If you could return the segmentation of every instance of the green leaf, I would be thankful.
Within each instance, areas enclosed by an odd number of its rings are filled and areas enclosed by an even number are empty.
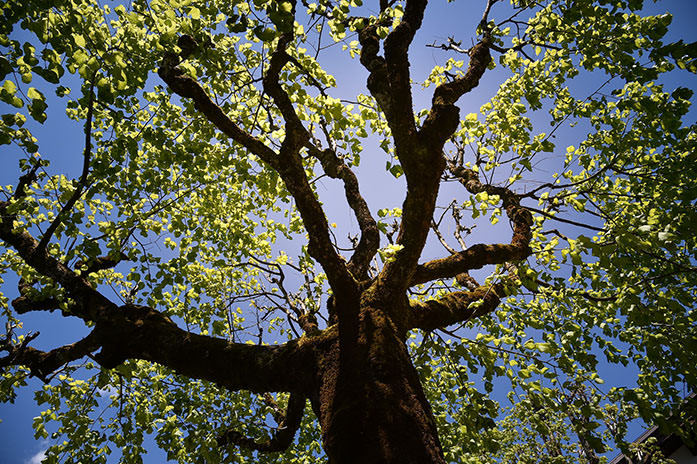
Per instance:
[[[84,37],[80,34],[74,33],[72,34],[74,41],[75,45],[79,47],[84,48],[86,47],[86,41]]]

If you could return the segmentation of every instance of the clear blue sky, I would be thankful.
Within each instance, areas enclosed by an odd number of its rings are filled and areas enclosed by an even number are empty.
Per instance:
[[[22,390],[15,404],[0,404],[0,464],[15,464],[34,463],[47,443],[33,439],[32,420],[42,410],[33,403],[33,391],[41,386],[39,381],[31,380],[28,387]],[[467,0],[473,11],[472,18],[463,18],[451,14],[444,1],[434,2],[427,12],[427,19],[410,53],[415,80],[423,78],[433,66],[443,62],[443,53],[424,47],[425,43],[444,42],[450,34],[473,30],[481,15],[484,0]],[[73,177],[79,176],[83,138],[81,126],[63,116],[60,104],[49,105],[49,118],[47,124],[36,131],[45,157],[52,161],[51,172],[61,172]],[[65,319],[56,314],[47,319],[45,315],[29,314],[23,318],[28,329],[38,327],[42,334],[33,345],[46,349],[75,341],[79,332],[85,332],[81,322]],[[646,11],[653,14],[669,12],[675,16],[667,40],[697,41],[697,29],[694,24],[697,13],[697,0],[669,0],[655,3],[648,1]],[[359,172],[364,194],[370,204],[399,206],[402,200],[400,188],[385,189],[383,184],[370,181],[371,173],[384,169],[385,158],[364,156]],[[341,61],[331,62],[325,67],[336,76],[342,93],[347,95],[364,92],[365,74],[360,70],[354,75],[348,75]],[[12,146],[0,146],[0,185],[16,184],[19,174],[17,162],[20,156]],[[494,93],[501,81],[488,74],[475,93],[465,96],[460,102],[463,113],[477,110],[482,103]],[[332,208],[332,197],[342,197],[336,184],[321,184],[321,193],[336,216],[329,221],[351,221],[349,212]],[[3,291],[10,300],[16,296],[16,281],[9,280],[1,286]],[[162,452],[154,451],[145,458],[146,464],[164,462]],[[417,106],[426,106],[431,89],[416,97]],[[694,88],[697,82],[675,82],[675,85],[687,85]],[[695,112],[691,112],[693,121]]]

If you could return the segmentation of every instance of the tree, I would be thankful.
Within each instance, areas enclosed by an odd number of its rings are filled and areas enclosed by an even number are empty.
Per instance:
[[[447,7],[467,25],[445,42],[430,44],[443,60],[421,82],[407,53],[424,49],[416,33],[429,18],[425,0],[388,1],[362,6],[360,1],[134,1],[116,5],[87,0],[7,0],[0,25],[3,114],[0,139],[20,155],[21,178],[1,192],[2,273],[19,288],[15,299],[1,299],[8,330],[2,341],[2,399],[9,402],[30,375],[47,383],[35,396],[48,410],[34,421],[36,435],[54,439],[45,462],[103,462],[116,446],[126,462],[140,462],[147,434],[177,462],[274,462],[282,451],[284,462],[317,462],[324,452],[331,462],[601,462],[603,453],[624,442],[628,422],[637,418],[661,424],[684,390],[695,390],[697,249],[695,125],[684,125],[693,92],[669,79],[697,72],[695,44],[663,41],[672,17],[641,15],[641,0],[514,1],[509,6],[490,0],[474,15],[472,2]],[[38,136],[60,106],[84,128],[80,174],[74,179],[52,172],[45,154],[53,143]],[[42,338],[20,322],[28,311],[84,320],[85,335],[66,345],[43,350],[32,346]],[[385,174],[360,180],[403,187],[402,205],[369,204],[359,188],[360,158],[388,160]],[[320,185],[339,185],[352,219],[339,227],[330,222],[337,198],[320,197]],[[497,86],[477,112],[460,112],[461,98],[484,83]],[[633,379],[609,388],[601,387],[603,368],[626,365]],[[354,84],[358,74],[367,78],[367,92],[348,97],[340,81]],[[320,66],[342,66],[336,79]],[[488,236],[473,234],[475,224]]]

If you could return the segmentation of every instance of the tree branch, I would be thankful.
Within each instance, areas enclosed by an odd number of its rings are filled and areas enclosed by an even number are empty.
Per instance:
[[[208,380],[231,390],[245,389],[256,392],[279,391],[305,392],[313,380],[313,362],[310,343],[306,340],[302,343],[296,340],[280,345],[266,346],[230,342],[226,340],[190,333],[179,328],[165,315],[145,306],[125,305],[111,312],[108,318],[98,321],[96,329],[102,349],[94,358],[104,367],[113,368],[128,359],[141,359],[158,363],[188,377]]]
[[[461,252],[456,253],[448,257],[430,261],[418,266],[411,283],[412,286],[428,282],[433,280],[454,277],[459,274],[475,269],[479,269],[486,265],[495,264],[500,264],[511,261],[519,261],[526,258],[530,254],[529,250],[509,244],[476,244]]]
[[[370,72],[368,87],[385,114],[395,142],[395,153],[401,164],[407,178],[407,193],[402,210],[403,215],[397,242],[403,248],[397,252],[393,261],[386,264],[380,276],[385,288],[391,287],[405,289],[409,286],[428,235],[442,173],[445,168],[445,161],[442,151],[443,145],[456,129],[459,122],[459,110],[454,104],[460,96],[477,85],[489,62],[488,41],[484,40],[473,48],[469,68],[465,76],[450,83],[439,86],[434,93],[432,108],[422,128],[417,133],[414,122],[409,75],[408,48],[422,21],[426,2],[418,0],[407,1],[404,17],[385,40],[385,58],[378,56],[379,42],[375,25],[368,26],[360,31],[359,36],[362,48],[361,61]]]
[[[279,39],[277,48],[272,55],[269,67],[263,81],[265,92],[271,96],[286,122],[286,135],[278,155],[262,142],[238,127],[210,98],[202,87],[193,79],[184,75],[176,65],[178,61],[177,57],[165,56],[158,73],[173,91],[182,97],[192,99],[196,109],[200,111],[225,134],[251,151],[272,168],[278,172],[295,201],[309,236],[308,253],[318,261],[326,273],[332,290],[339,296],[350,298],[357,295],[356,283],[348,270],[346,263],[334,249],[329,234],[329,225],[321,205],[315,196],[308,181],[299,151],[301,147],[309,143],[309,134],[300,121],[287,94],[278,81],[281,70],[290,59],[285,50],[293,35],[283,34]]]
[[[70,314],[96,323],[93,334],[85,341],[72,348],[59,349],[47,359],[70,352],[76,359],[100,347],[101,351],[94,357],[104,368],[112,368],[128,359],[141,359],[159,363],[185,376],[208,380],[231,390],[244,389],[255,391],[304,391],[314,376],[311,344],[306,340],[294,341],[278,346],[260,346],[231,343],[221,339],[190,333],[179,328],[165,315],[147,307],[130,305],[118,307],[91,286],[89,282],[43,250],[38,249],[37,242],[27,231],[13,229],[15,215],[7,214],[7,202],[0,202],[0,239],[15,249],[20,257],[37,272],[61,285],[76,303],[70,309]],[[35,363],[46,357],[40,352],[24,347],[24,359]],[[11,362],[4,358],[5,365]],[[42,375],[48,374],[42,369]]]
[[[273,168],[277,167],[278,159],[275,152],[270,148],[234,123],[224,112],[221,108],[210,99],[203,88],[193,79],[183,74],[182,70],[176,66],[178,59],[175,55],[166,53],[162,63],[158,70],[158,74],[174,93],[184,98],[188,98],[192,100],[196,109],[205,115],[208,120],[227,136],[247,149]]]
[[[531,253],[529,245],[531,237],[532,216],[527,208],[520,206],[519,197],[509,189],[480,183],[477,174],[474,170],[451,164],[449,169],[453,174],[465,187],[472,194],[486,192],[490,195],[497,195],[501,197],[503,207],[509,219],[513,225],[513,234],[510,244],[476,244],[461,252],[455,253],[448,257],[434,260],[418,266],[410,284],[415,285],[437,279],[452,277],[464,272],[491,264],[502,264],[506,262],[525,260]]]
[[[91,152],[91,141],[92,129],[94,90],[95,72],[90,83],[87,114],[84,132],[85,132],[85,145],[83,155],[83,164],[82,173],[75,190],[71,196],[61,209],[47,229],[37,247],[40,250],[45,249],[55,231],[73,207],[80,197],[86,185],[89,171]]]
[[[361,233],[361,238],[349,262],[349,269],[356,279],[363,280],[368,278],[367,272],[369,268],[370,261],[378,251],[380,239],[377,224],[371,213],[367,203],[360,192],[358,180],[355,174],[336,154],[332,149],[318,150],[313,146],[310,151],[320,162],[324,171],[329,177],[343,180],[346,199],[358,222]]]
[[[36,174],[38,170],[41,166],[41,162],[35,159],[32,167],[27,173],[20,176],[18,184],[16,190],[14,194],[14,199],[18,200],[26,196],[26,192],[25,190],[28,185],[35,181],[37,176]]]
[[[529,210],[540,214],[550,219],[579,227],[581,227],[600,232],[607,232],[607,230],[603,228],[598,227],[559,217],[552,214],[546,211],[531,207],[528,207]]]
[[[19,297],[14,299],[11,304],[18,314],[23,314],[32,311],[52,311],[59,308],[60,302],[55,298],[49,297],[51,298],[34,299],[30,298],[28,294],[31,286],[21,277],[18,284]]]
[[[408,50],[416,32],[421,27],[427,0],[407,0],[405,7],[404,15],[401,21],[390,33],[384,41],[384,50],[387,76],[391,98],[391,113],[386,115],[392,131],[395,136],[395,141],[398,157],[402,151],[399,144],[409,142],[407,135],[413,136],[416,132],[415,121],[413,114],[413,108]],[[400,161],[403,165],[409,162],[400,157]]]
[[[249,449],[265,452],[272,452],[283,451],[289,447],[300,425],[304,410],[306,401],[306,397],[302,395],[291,393],[284,419],[279,422],[279,426],[272,437],[268,440],[264,442],[258,442],[251,438],[246,437],[236,430],[229,430],[220,435],[217,439],[219,446],[235,445]]]
[[[477,86],[491,59],[489,51],[490,40],[486,36],[469,51],[470,59],[467,71],[464,76],[459,77],[450,82],[441,84],[435,89],[432,101],[432,106],[420,131],[420,139],[445,142],[453,133],[459,123],[459,109],[454,105],[460,97]]]
[[[422,302],[410,302],[409,315],[409,327],[430,331],[483,316],[491,312],[497,307],[504,292],[502,283],[489,286],[481,286],[471,291],[452,292],[438,299],[433,299]]]
[[[41,351],[28,346],[28,342],[40,334],[37,333],[28,335],[19,345],[13,345],[11,341],[11,333],[7,334],[6,339],[0,342],[0,350],[9,352],[8,356],[0,359],[0,368],[16,365],[22,365],[28,367],[32,375],[47,383],[49,375],[69,362],[80,359],[99,349],[99,345],[94,330],[88,336],[77,342],[57,348],[47,352]]]

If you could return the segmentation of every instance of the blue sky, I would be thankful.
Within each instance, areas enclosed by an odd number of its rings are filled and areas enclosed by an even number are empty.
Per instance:
[[[37,463],[48,442],[33,439],[32,420],[42,410],[33,403],[33,391],[40,387],[40,382],[34,379],[20,393],[15,404],[0,404],[0,464],[12,464]],[[473,13],[469,19],[453,15],[445,2],[434,2],[427,12],[427,18],[410,52],[414,79],[419,80],[426,76],[434,65],[443,63],[443,53],[434,49],[425,47],[427,43],[444,42],[451,33],[459,31],[472,31],[481,16],[484,1],[467,0],[472,6]],[[64,107],[54,104],[49,106],[48,123],[37,131],[43,154],[52,161],[51,172],[61,172],[71,177],[79,176],[83,139],[81,126],[63,116]],[[396,180],[388,189],[383,182],[371,182],[375,173],[384,170],[385,158],[381,156],[364,156],[358,172],[363,192],[369,204],[384,207],[399,206],[402,200],[402,180]],[[697,41],[697,28],[693,25],[697,14],[697,0],[669,0],[657,3],[647,2],[646,13],[657,14],[668,12],[674,14],[673,23],[666,40]],[[48,348],[75,341],[78,333],[84,331],[82,323],[54,315],[47,320],[45,315],[29,314],[24,319],[27,328],[39,327],[43,334],[33,344],[38,348]],[[341,60],[327,63],[326,69],[337,77],[340,92],[346,95],[364,92],[365,72],[359,67],[349,69],[358,70],[348,76]],[[463,114],[476,111],[496,90],[502,79],[495,72],[483,79],[481,86],[458,102]],[[330,220],[340,223],[353,221],[350,213],[339,199],[343,196],[338,183],[321,182],[320,193],[327,204],[331,215]],[[19,173],[17,161],[21,156],[11,147],[3,145],[0,149],[0,185],[16,184]],[[16,281],[8,280],[1,288],[10,300],[16,296]],[[418,93],[415,100],[417,108],[428,105],[431,89]],[[145,463],[155,463],[164,461],[162,452],[154,451],[145,458]],[[691,75],[692,82],[672,81],[674,85],[686,85],[694,88],[697,83]],[[379,148],[367,146],[367,152],[378,152]],[[696,118],[694,109],[690,114],[691,122]]]

